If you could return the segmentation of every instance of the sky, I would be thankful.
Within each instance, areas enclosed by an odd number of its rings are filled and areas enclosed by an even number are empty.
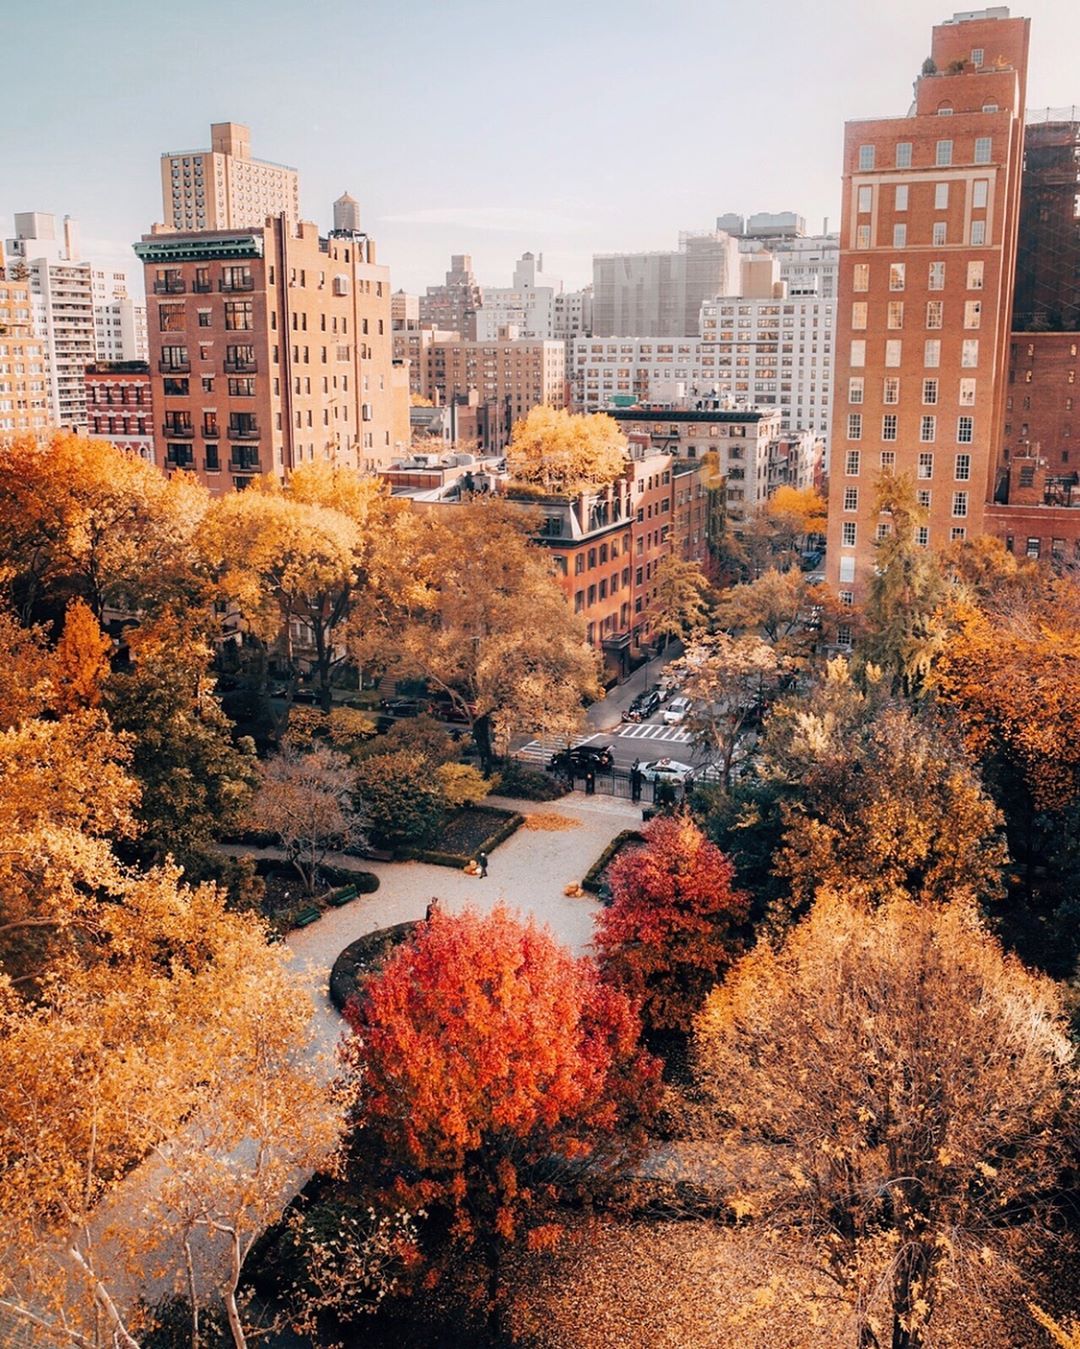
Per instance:
[[[838,224],[843,121],[906,112],[933,25],[955,12],[948,0],[576,0],[208,0],[35,0],[13,6],[4,19],[5,73],[0,90],[0,232],[10,235],[15,211],[45,210],[80,220],[84,254],[137,269],[129,246],[161,216],[159,157],[163,151],[208,147],[210,122],[232,120],[251,126],[253,155],[299,168],[302,214],[328,228],[332,201],[346,189],[361,201],[362,222],[396,286],[415,292],[441,281],[452,253],[470,253],[481,284],[509,286],[514,260],[525,250],[544,253],[545,268],[572,288],[589,282],[593,252],[674,248],[680,230],[710,229],[720,213],[796,210],[813,230]],[[1080,0],[1027,0],[1011,9],[1032,19],[1029,107],[1080,105]]]

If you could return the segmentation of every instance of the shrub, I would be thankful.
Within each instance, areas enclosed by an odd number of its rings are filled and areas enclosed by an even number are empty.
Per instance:
[[[514,799],[541,802],[554,801],[566,795],[566,789],[550,774],[527,767],[518,760],[510,759],[504,762],[499,773],[501,794]]]
[[[358,764],[355,782],[357,796],[368,818],[370,837],[377,847],[423,846],[434,840],[446,814],[446,799],[441,785],[433,773],[430,761],[417,752],[403,750],[366,757]]]
[[[443,763],[438,768],[436,776],[441,786],[447,805],[452,808],[458,808],[466,804],[475,805],[484,800],[499,784],[499,777],[488,779],[474,766],[458,763]]]

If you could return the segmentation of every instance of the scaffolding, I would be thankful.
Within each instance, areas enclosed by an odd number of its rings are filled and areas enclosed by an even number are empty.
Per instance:
[[[1013,324],[1014,331],[1055,332],[1080,330],[1080,107],[1027,112]]]

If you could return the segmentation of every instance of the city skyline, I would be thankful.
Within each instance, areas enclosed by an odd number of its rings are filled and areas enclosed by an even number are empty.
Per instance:
[[[194,0],[185,37],[166,51],[173,79],[163,83],[141,10],[124,0],[95,13],[54,1],[16,14],[8,30],[14,46],[35,51],[48,31],[54,83],[48,104],[35,112],[35,133],[15,132],[35,90],[29,65],[12,73],[4,92],[11,104],[0,137],[6,191],[0,203],[0,232],[10,234],[15,211],[67,212],[81,221],[84,254],[139,271],[129,245],[161,217],[159,158],[164,151],[205,146],[210,121],[232,119],[251,126],[253,154],[299,169],[302,215],[328,227],[331,203],[344,189],[353,193],[396,286],[415,292],[440,280],[452,253],[470,252],[481,284],[506,285],[515,259],[526,249],[544,253],[546,268],[572,288],[590,281],[593,252],[672,248],[680,230],[710,229],[721,212],[796,210],[812,232],[839,225],[841,123],[876,112],[882,87],[895,88],[898,69],[918,73],[928,26],[952,15],[952,5],[922,0],[870,16],[852,0],[837,0],[824,12],[803,13],[792,0],[779,0],[763,18],[741,15],[736,4],[687,1],[668,10],[671,58],[659,57],[645,5],[573,10],[561,0],[548,8],[544,30],[526,30],[487,0],[449,6],[365,4],[343,15],[317,4],[306,9],[303,32],[279,41],[288,6],[274,0],[260,11],[265,23],[239,31],[230,16]],[[1080,40],[1080,11],[1068,0],[1032,0],[1011,10],[1033,19],[1029,106],[1080,102],[1080,81],[1067,60]],[[249,89],[234,79],[239,54],[261,77]],[[517,96],[492,117],[487,100],[502,89]],[[88,85],[80,74],[87,50],[95,52],[95,80]],[[198,70],[200,81],[179,99],[174,90]],[[103,173],[103,155],[121,169]]]

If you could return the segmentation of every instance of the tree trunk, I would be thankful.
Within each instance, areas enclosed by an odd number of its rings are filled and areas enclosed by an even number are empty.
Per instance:
[[[243,1329],[236,1299],[236,1292],[240,1279],[243,1262],[240,1247],[239,1233],[230,1233],[232,1244],[232,1275],[230,1283],[223,1296],[235,1349],[247,1349],[247,1342]]]
[[[316,667],[318,674],[320,706],[322,711],[329,714],[332,704],[330,677],[331,659],[331,650],[326,639],[326,633],[321,624],[315,624],[314,628],[316,645]]]
[[[192,1326],[191,1341],[191,1349],[199,1349],[200,1341],[200,1314],[193,1259],[189,1235],[185,1234],[183,1242],[189,1302],[191,1309]]]
[[[485,714],[474,721],[472,731],[474,740],[480,759],[481,769],[485,777],[490,777],[493,764],[492,735],[491,714]]]
[[[917,1300],[922,1299],[928,1302],[927,1282],[933,1259],[932,1253],[923,1246],[917,1246],[901,1262],[893,1281],[893,1322],[891,1349],[922,1349],[925,1342],[921,1317],[918,1325],[912,1325],[912,1314]]]

